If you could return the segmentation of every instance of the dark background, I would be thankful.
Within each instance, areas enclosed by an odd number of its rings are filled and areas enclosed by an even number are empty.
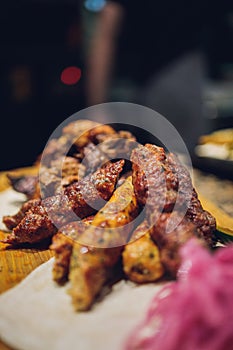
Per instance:
[[[1,124],[0,145],[1,149],[0,170],[2,170],[31,165],[44,147],[48,138],[55,128],[65,119],[86,106],[84,88],[85,65],[83,52],[87,38],[83,27],[87,28],[91,31],[93,24],[98,13],[87,9],[83,1],[45,1],[13,1],[1,1],[0,22],[0,43],[1,47],[0,64],[0,108]],[[206,57],[208,77],[216,83],[220,83],[233,80],[233,16],[230,9],[224,16],[212,18],[212,24],[204,31],[202,43]],[[60,77],[63,69],[72,65],[80,67],[84,73],[79,82],[71,86],[62,83]],[[232,126],[233,111],[228,109],[223,118],[219,112],[219,118],[213,121],[213,128]]]
[[[70,86],[62,83],[60,79],[62,70],[68,66],[82,66],[80,50],[81,42],[80,13],[77,3],[66,1],[8,1],[1,3],[0,20],[0,43],[1,47],[0,64],[0,92],[1,100],[0,104],[1,126],[1,158],[0,165],[1,169],[30,165],[43,149],[47,140],[54,129],[66,118],[83,107],[82,86],[82,81],[75,85]]]

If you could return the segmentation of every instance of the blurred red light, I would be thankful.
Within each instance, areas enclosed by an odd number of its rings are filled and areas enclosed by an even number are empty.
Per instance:
[[[77,83],[80,80],[81,76],[81,69],[77,67],[73,66],[71,66],[64,69],[61,74],[61,80],[64,84],[69,85],[73,85]]]

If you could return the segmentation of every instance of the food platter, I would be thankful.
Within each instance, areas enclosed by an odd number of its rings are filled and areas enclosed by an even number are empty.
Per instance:
[[[25,277],[29,270],[33,271],[25,278],[18,284],[14,281],[15,286],[0,296],[0,327],[2,339],[8,346],[4,345],[4,349],[19,348],[25,350],[42,350],[48,347],[52,350],[61,350],[66,346],[71,348],[78,343],[84,349],[91,349],[104,350],[109,348],[118,350],[122,345],[129,334],[142,319],[142,315],[145,314],[152,299],[164,286],[168,282],[163,282],[152,285],[135,286],[134,284],[121,281],[114,286],[113,290],[97,303],[92,311],[86,314],[78,314],[73,311],[67,292],[68,286],[59,287],[51,280],[53,259],[47,250],[41,250],[37,253],[35,249],[31,254],[30,261],[21,266]],[[2,202],[5,198],[5,211],[14,210],[12,202],[19,204],[23,197],[9,189],[0,194]],[[18,251],[12,251],[12,261],[17,262]],[[31,250],[27,249],[20,253],[30,255]],[[14,273],[19,276],[16,265]],[[40,266],[35,269],[35,262]],[[1,251],[2,256],[7,252]],[[36,254],[40,253],[40,259]],[[29,335],[27,329],[31,330]],[[21,254],[21,259],[25,257]]]
[[[145,313],[152,298],[164,285],[164,283],[136,288],[131,284],[120,283],[115,286],[113,292],[107,296],[103,302],[97,303],[93,313],[79,316],[73,312],[65,287],[58,288],[51,279],[53,262],[52,253],[46,250],[32,251],[28,249],[21,253],[20,259],[24,261],[21,266],[21,276],[16,265],[19,261],[18,251],[11,251],[14,273],[18,280],[8,279],[7,284],[9,291],[0,296],[0,307],[1,311],[0,328],[3,326],[2,341],[6,342],[9,346],[2,343],[3,349],[21,348],[25,350],[30,349],[41,350],[48,347],[52,350],[64,349],[64,344],[74,344],[83,337],[83,349],[104,349],[119,349],[120,344],[141,319],[141,315]],[[9,189],[7,191],[0,193],[1,199],[5,204],[4,213],[15,210],[23,197]],[[101,325],[95,329],[95,335],[90,336],[93,323],[97,324]],[[6,270],[1,271],[6,277],[10,272]],[[32,328],[32,334],[28,335],[28,327]],[[8,252],[1,251],[1,258]],[[12,337],[12,329],[16,330]],[[25,255],[29,256],[26,262]],[[22,282],[18,284],[20,278]]]
[[[192,185],[190,174],[180,163],[174,154],[165,154],[165,150],[155,145],[134,145],[133,149],[129,147],[131,164],[130,175],[119,177],[125,162],[114,152],[113,161],[106,160],[104,165],[98,164],[92,173],[90,163],[86,163],[87,174],[80,178],[70,172],[70,164],[80,167],[80,154],[74,153],[71,163],[67,156],[66,169],[70,183],[62,181],[55,175],[55,194],[51,195],[46,192],[51,184],[51,178],[43,180],[48,185],[39,193],[46,193],[45,197],[24,198],[11,188],[1,193],[2,211],[0,216],[4,215],[4,222],[10,231],[2,241],[1,254],[6,261],[2,268],[3,284],[1,291],[11,289],[0,296],[0,333],[2,340],[12,346],[25,350],[33,348],[40,350],[46,348],[57,350],[67,347],[73,348],[76,338],[81,349],[124,349],[126,339],[145,313],[152,299],[164,285],[168,285],[179,269],[180,259],[178,252],[179,247],[192,238],[209,247],[215,242],[214,231],[216,226],[213,207],[207,213],[208,205],[202,206]],[[82,193],[89,193],[91,200],[96,197],[90,191],[90,183],[95,184],[99,191],[103,190],[107,202],[97,210],[89,205]],[[177,200],[178,208],[182,208],[187,200],[188,206],[180,222],[171,228],[170,235],[164,236]],[[81,227],[79,222],[74,225],[70,222],[70,208],[73,212],[81,214]],[[139,223],[132,227],[131,222],[148,204],[147,210]],[[157,189],[156,195],[148,196],[148,181],[152,179]],[[188,200],[185,192],[178,193],[180,178],[186,184],[183,190],[193,193]],[[77,236],[71,236],[63,229],[68,226],[76,229]],[[157,210],[161,207],[161,202],[164,206],[155,225],[153,220]],[[128,238],[123,242],[119,223],[123,223],[124,231]],[[52,239],[52,246],[41,245],[45,238]],[[111,143],[115,144],[118,136],[111,130]],[[84,222],[93,213],[92,226]],[[130,133],[120,133],[128,140],[132,140]],[[146,231],[140,232],[142,222],[146,224]],[[51,175],[51,168],[46,165],[44,171]],[[107,147],[107,151],[120,151],[115,147]],[[32,194],[38,196],[36,182]],[[165,182],[161,182],[160,173],[167,177]],[[180,218],[181,211],[174,211],[176,218]],[[48,214],[48,211],[56,218],[54,222]],[[47,155],[54,151],[54,142]],[[31,259],[41,259],[34,264],[31,263]],[[76,145],[78,150],[82,149],[78,140]],[[88,140],[89,134],[85,134],[84,141]],[[149,188],[152,195],[154,190],[153,186]],[[63,145],[64,139],[56,141]],[[152,171],[146,173],[148,168],[152,166]],[[120,268],[120,275],[116,272],[116,268]],[[57,229],[55,222],[62,225]],[[66,208],[67,198],[71,200]],[[159,241],[162,244],[158,253]],[[13,271],[14,279],[9,278]],[[88,150],[93,152],[92,144]],[[145,174],[151,176],[147,181]],[[9,253],[12,260],[9,265],[9,257]],[[30,328],[30,337],[26,334]],[[97,157],[92,164],[96,165]],[[93,130],[90,134],[93,140]],[[60,271],[63,277],[60,281]],[[14,215],[19,208],[19,213]]]
[[[140,320],[141,315],[145,312],[151,299],[164,283],[136,288],[132,284],[120,283],[115,285],[113,292],[106,296],[103,302],[99,302],[91,313],[78,315],[73,311],[67,291],[67,286],[58,288],[52,279],[53,252],[40,246],[38,250],[34,248],[23,249],[22,251],[0,249],[2,267],[1,288],[9,291],[0,295],[0,319],[1,339],[4,343],[0,342],[0,346],[7,350],[13,348],[43,350],[49,346],[50,349],[64,349],[64,347],[71,348],[77,343],[77,338],[82,349],[96,349],[102,350],[111,348],[118,350],[130,331]],[[5,205],[1,207],[0,217],[7,213],[14,213],[20,206],[24,199],[22,195],[8,188],[0,193],[0,200]],[[28,336],[28,327],[33,331]],[[9,264],[4,266],[5,260]],[[12,329],[14,329],[14,334],[12,337]],[[94,333],[90,338],[90,332]],[[140,304],[136,301],[140,299]],[[7,256],[10,252],[11,257]]]

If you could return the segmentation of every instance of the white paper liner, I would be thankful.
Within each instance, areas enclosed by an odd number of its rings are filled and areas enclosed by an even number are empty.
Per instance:
[[[73,310],[70,297],[67,293],[68,285],[61,287],[52,281],[52,272],[53,258],[37,268],[15,287],[0,295],[0,339],[15,349],[26,350],[62,350],[67,349],[90,350],[121,350],[126,338],[136,324],[142,320],[153,296],[161,288],[161,284],[150,284],[137,286],[129,282],[121,281],[114,286],[112,291],[99,302],[95,304],[91,311],[79,313]],[[0,193],[0,216],[14,214],[19,208],[26,197],[10,189]],[[0,228],[4,228],[3,223]]]
[[[0,296],[0,335],[1,339],[14,348],[25,350],[58,350],[71,349],[90,350],[94,349],[99,350],[119,350],[123,348],[124,341],[134,326],[138,324],[145,314],[151,300],[157,291],[161,288],[161,284],[154,284],[135,286],[134,284],[123,281],[117,283],[114,287],[111,293],[106,296],[103,300],[95,304],[91,311],[78,313],[73,310],[70,297],[66,292],[68,286],[60,287],[53,282],[51,272],[53,262],[53,258],[41,265],[29,275],[18,285]]]

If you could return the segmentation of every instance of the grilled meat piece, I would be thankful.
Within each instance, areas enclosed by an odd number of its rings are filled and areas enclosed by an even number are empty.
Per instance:
[[[96,139],[98,143],[101,143],[116,139],[126,139],[132,141],[136,141],[136,139],[134,135],[130,132],[125,130],[120,130],[112,134],[106,134],[108,133],[102,134],[104,133],[96,135]]]
[[[73,139],[73,145],[75,145],[78,150],[82,152],[82,149],[91,142],[95,144],[99,143],[99,142],[98,138],[102,139],[107,135],[112,135],[116,134],[116,132],[112,127],[108,125],[104,125],[88,120],[81,120],[73,122],[72,122],[63,128],[63,133],[65,134],[72,135]]]
[[[138,208],[132,185],[132,180],[130,176],[120,187],[118,187],[115,191],[109,201],[96,215],[91,225],[79,238],[79,243],[74,245],[71,258],[69,279],[71,282],[71,287],[69,292],[72,298],[73,304],[76,310],[88,310],[91,306],[95,298],[99,293],[111,274],[112,270],[121,257],[123,246],[128,239],[129,234],[132,229],[131,223],[138,213]]]
[[[108,200],[112,194],[115,188],[118,177],[122,170],[124,165],[124,160],[120,160],[114,163],[109,162],[103,167],[99,169],[93,174],[87,176],[81,180],[69,186],[65,189],[64,194],[68,197],[70,206],[76,215],[81,219],[87,216],[91,215],[102,207],[104,202]]]
[[[12,216],[4,216],[2,222],[3,220],[3,222],[9,230],[11,230],[17,226],[24,217],[27,211],[29,211],[32,207],[37,206],[40,204],[40,200],[38,199],[33,199],[24,203],[20,209],[19,212]]]
[[[195,237],[199,239],[200,243],[205,245],[206,242],[204,241],[203,237],[199,234],[197,226],[191,222],[185,216],[180,222],[179,213],[177,212],[173,212],[173,216],[169,213],[162,213],[157,223],[150,232],[152,238],[159,248],[161,256],[161,261],[165,269],[171,277],[175,277],[181,261],[179,253],[179,248],[191,238]],[[169,227],[171,224],[171,220],[175,222],[177,221],[180,223],[177,225],[172,225],[173,229],[169,232]]]
[[[13,230],[11,234],[6,237],[3,242],[15,245],[26,243],[34,244],[42,241],[53,236],[57,231],[56,227],[48,217],[46,212],[43,206],[39,205],[31,210],[27,211],[25,216],[20,222]]]
[[[94,171],[99,167],[109,160],[124,157],[127,150],[130,151],[130,143],[134,138],[131,133],[122,131],[117,133],[113,128],[107,125],[103,125],[87,120],[79,120],[69,124],[63,128],[63,134],[59,138],[50,140],[41,156],[43,160],[40,169],[39,179],[35,176],[20,177],[9,174],[9,179],[13,187],[16,191],[24,193],[29,199],[36,198],[46,198],[57,194],[61,194],[64,188],[83,177],[89,173]],[[75,149],[73,156],[65,156],[67,152],[72,153],[69,147]],[[101,147],[95,145],[101,142],[104,142]],[[124,140],[120,143],[119,137]],[[86,160],[81,163],[84,156]],[[113,136],[114,142],[110,141]]]
[[[58,160],[51,161],[51,164],[49,168],[42,166],[40,170],[40,174],[39,178],[40,182],[41,194],[42,198],[50,197],[59,194],[63,194],[64,188],[80,179],[84,176],[85,169],[84,165],[80,163],[76,158],[71,157],[67,157],[56,159]]]
[[[67,147],[69,150],[71,143],[72,145],[71,138],[69,135],[62,135],[62,136],[56,139],[51,139],[48,143],[43,151],[43,153],[39,156],[38,161],[39,164],[39,161],[43,160],[43,166],[49,168],[51,164],[51,162],[57,159],[64,157],[67,153]]]
[[[186,214],[186,218],[191,222],[197,227],[198,235],[201,237],[206,241],[209,246],[213,246],[215,243],[214,235],[213,234],[216,229],[216,221],[215,219],[208,211],[204,210],[198,198],[198,196],[195,190],[196,189],[193,189],[191,201],[190,200]]]
[[[146,217],[151,228],[150,233],[153,239],[161,251],[162,260],[164,260],[164,256],[170,256],[170,261],[167,257],[166,269],[174,276],[176,268],[179,264],[178,252],[180,245],[193,236],[201,238],[207,242],[209,246],[213,245],[213,233],[216,227],[215,220],[210,213],[204,211],[193,187],[189,173],[172,153],[167,156],[162,148],[147,144],[144,146],[140,146],[132,152],[131,159],[133,163],[133,181],[136,195],[139,202],[143,205],[147,204],[146,211]]]
[[[176,210],[182,210],[189,221],[194,223],[203,234],[209,243],[213,232],[215,229],[215,219],[208,213],[204,211],[202,207],[192,183],[188,170],[179,162],[178,158],[171,154],[166,157],[164,150],[156,146],[147,144],[146,146],[140,146],[132,152],[131,159],[133,163],[133,181],[136,195],[141,204],[147,204],[147,208],[150,225],[155,224],[162,212],[171,212],[176,204]],[[146,202],[145,197],[149,199]]]
[[[163,148],[153,145],[147,144],[144,146],[140,146],[136,149],[132,151],[131,160],[133,163],[132,167],[133,169],[133,181],[136,195],[140,203],[143,205],[147,204],[153,211],[164,212],[171,212],[175,206],[181,208],[187,207],[188,203],[191,198],[193,188],[190,176],[188,172],[178,161],[177,157],[175,155],[171,154],[167,157]]]
[[[54,235],[52,239],[52,243],[50,247],[55,253],[55,260],[53,268],[53,279],[59,284],[64,284],[68,279],[70,260],[74,243],[74,242],[78,242],[79,237],[85,230],[87,225],[93,221],[93,216],[89,216],[91,217],[86,218],[81,221],[72,222],[68,224],[61,228],[60,232],[58,232]]]
[[[143,283],[152,282],[157,280],[163,276],[164,270],[161,262],[159,249],[158,248],[152,239],[149,233],[149,225],[145,219],[135,230],[132,235],[130,243],[125,246],[122,256],[123,256],[123,267],[125,274],[128,278],[130,280],[137,283]]]
[[[64,195],[59,195],[47,198],[40,202],[36,205],[31,207],[30,210],[26,211],[24,216],[18,225],[14,228],[12,233],[3,241],[6,243],[16,244],[25,243],[35,243],[52,236],[57,232],[57,226],[59,228],[72,221],[77,220],[77,216],[81,219],[94,213],[103,200],[106,201],[110,198],[115,188],[118,176],[122,170],[124,163],[123,159],[113,163],[109,162],[102,168],[97,170],[95,173],[88,176],[74,184],[67,187]]]
[[[68,157],[61,158],[51,161],[50,167],[41,166],[40,171],[39,177],[36,175],[24,176],[20,176],[12,174],[8,174],[8,177],[13,188],[15,190],[26,195],[28,199],[43,198],[62,193],[63,189],[73,182],[77,181],[84,176],[85,170],[84,165],[79,162],[75,157]]]
[[[107,135],[98,146],[101,151],[102,152],[107,155],[108,159],[122,158],[129,159],[132,151],[138,144],[136,141],[135,137],[130,133],[122,130],[113,135]]]
[[[216,229],[216,221],[214,217],[208,212],[204,210],[198,198],[197,193],[192,184],[190,175],[187,169],[179,162],[178,158],[173,155],[174,154],[169,154],[167,158],[172,171],[178,175],[179,183],[179,191],[182,192],[182,196],[186,197],[187,206],[187,210],[185,216],[187,220],[191,222],[196,226],[198,234],[201,237],[206,241],[209,246],[212,246],[214,243],[213,233]],[[191,198],[190,195],[190,188],[192,189],[191,194]]]
[[[82,164],[85,166],[86,170],[87,173],[95,171],[98,167],[102,166],[103,164],[109,160],[109,158],[106,154],[102,152],[99,145],[97,146],[91,142],[84,148],[83,153],[84,151],[84,158]]]
[[[77,120],[70,123],[62,129],[62,135],[55,139],[51,139],[46,146],[43,152],[39,159],[43,158],[43,166],[50,167],[52,161],[57,160],[55,159],[63,158],[67,153],[73,144],[78,138],[82,139],[82,136],[87,130],[95,128],[99,124],[90,120]],[[87,144],[90,140],[86,138],[86,144],[82,145],[82,147]],[[78,148],[75,148],[76,153]]]
[[[37,185],[38,183],[38,176],[34,175],[22,176],[16,175],[9,173],[7,176],[13,189],[18,192],[25,194],[29,200],[30,199],[38,198],[40,197],[39,193],[39,189]]]
[[[159,198],[156,198],[153,200],[157,200],[156,207],[157,207],[160,199],[165,199],[166,192],[164,190],[165,179],[164,172],[164,161],[166,158],[165,152],[163,148],[152,145],[148,145],[144,146],[141,145],[132,151],[131,157],[133,174],[132,174],[134,189],[139,204],[144,205],[147,203],[149,189],[157,193]],[[153,182],[150,188],[150,184],[148,181]],[[150,195],[150,201],[152,199]]]
[[[86,168],[87,173],[95,170],[109,160],[116,159],[122,159],[120,158],[130,159],[131,152],[133,148],[137,146],[135,139],[130,133],[122,131],[114,134],[108,135],[103,135],[106,137],[98,138],[99,143],[96,145],[91,142],[83,149],[84,154],[84,158],[82,164],[84,164]]]

